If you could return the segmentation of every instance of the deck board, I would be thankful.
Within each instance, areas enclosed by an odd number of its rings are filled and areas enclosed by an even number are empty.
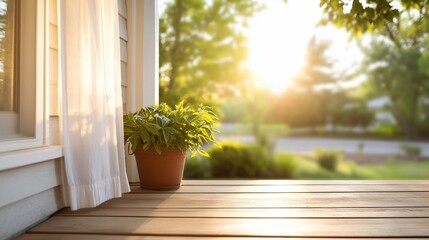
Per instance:
[[[19,238],[24,240],[53,239],[96,239],[118,240],[122,239],[169,240],[195,239],[218,240],[255,239],[280,239],[285,237],[302,239],[380,238],[387,239],[429,238],[429,181],[298,181],[242,180],[236,181],[220,180],[218,181],[184,181],[180,190],[165,192],[142,190],[135,186],[131,187],[134,191],[121,198],[111,200],[96,208],[73,211],[65,209],[41,224],[33,228]]]

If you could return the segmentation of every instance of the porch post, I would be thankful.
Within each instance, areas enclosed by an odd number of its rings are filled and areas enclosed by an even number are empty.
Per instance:
[[[158,13],[157,4],[158,0],[127,0],[127,11],[128,17],[127,21],[128,37],[128,41],[127,45],[128,51],[128,57],[127,74],[128,78],[127,93],[127,104],[126,109],[131,112],[134,112],[145,106],[159,103],[159,77],[158,68],[159,64],[158,49]],[[137,169],[134,156],[127,154],[126,158],[127,172],[130,183],[139,181]]]

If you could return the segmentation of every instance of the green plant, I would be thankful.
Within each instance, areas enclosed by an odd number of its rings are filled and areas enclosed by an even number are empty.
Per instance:
[[[413,145],[404,143],[400,145],[401,152],[402,151],[405,155],[406,156],[412,158],[419,158],[421,155],[421,148],[419,146],[415,145]]]
[[[392,125],[380,125],[375,128],[374,131],[378,134],[384,137],[391,138],[398,136],[401,134],[401,130],[399,126],[391,124]]]
[[[201,105],[195,109],[184,105],[183,100],[173,108],[164,103],[143,108],[136,112],[127,114],[123,116],[124,124],[124,135],[125,143],[129,143],[128,153],[133,154],[138,146],[142,145],[143,150],[146,150],[153,146],[159,154],[162,147],[173,147],[178,148],[183,152],[190,151],[194,157],[197,152],[204,156],[208,156],[207,152],[201,149],[205,143],[215,142],[214,134],[217,130],[215,125],[217,121],[217,116],[212,112],[210,107]]]
[[[265,148],[257,145],[249,145],[232,142],[225,142],[216,147],[214,147],[209,150],[210,156],[210,161],[213,177],[243,178],[250,178],[261,177],[265,172],[267,165],[268,157],[269,159],[268,153]]]
[[[210,178],[211,176],[211,172],[210,163],[208,159],[204,157],[200,156],[197,156],[192,158],[190,157],[187,158],[184,170],[184,179],[203,179]]]
[[[315,150],[313,154],[316,161],[318,162],[319,166],[325,169],[332,171],[336,171],[338,163],[342,158],[342,153],[341,151],[325,149],[320,148]]]
[[[292,178],[296,168],[295,156],[293,154],[283,153],[278,153],[276,154],[275,154],[270,163],[266,173],[267,177],[278,178]]]

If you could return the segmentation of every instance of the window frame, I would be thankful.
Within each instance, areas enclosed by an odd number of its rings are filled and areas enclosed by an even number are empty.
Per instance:
[[[46,79],[45,78],[46,68],[45,70],[46,52],[46,13],[45,15],[47,5],[45,0],[22,0],[20,10],[20,30],[19,57],[19,71],[18,75],[20,76],[18,87],[18,105],[19,113],[7,112],[0,113],[0,121],[4,128],[12,127],[16,127],[18,131],[11,131],[10,134],[4,134],[0,135],[0,153],[17,150],[44,146],[45,142],[46,111],[45,86]],[[17,119],[17,122],[11,122],[11,119]]]

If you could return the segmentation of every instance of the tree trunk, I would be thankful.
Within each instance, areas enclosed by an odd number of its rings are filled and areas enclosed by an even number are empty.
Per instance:
[[[179,65],[178,63],[181,45],[181,21],[183,8],[183,4],[182,0],[176,0],[175,9],[174,8],[173,29],[175,37],[174,44],[171,50],[171,71],[168,89],[170,91],[174,89]]]

